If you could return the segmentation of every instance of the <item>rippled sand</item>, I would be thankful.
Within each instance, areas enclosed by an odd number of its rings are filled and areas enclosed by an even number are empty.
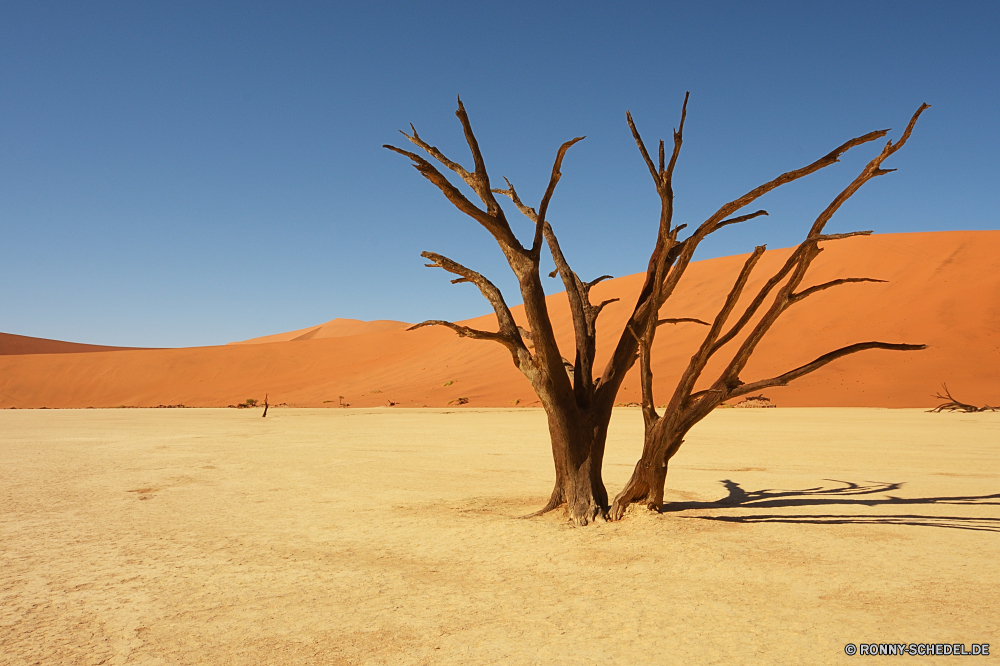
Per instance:
[[[665,514],[633,509],[623,522],[574,529],[557,513],[530,520],[515,519],[545,503],[553,476],[543,413],[536,410],[271,410],[266,420],[248,409],[0,411],[0,664],[632,664],[843,663],[846,642],[991,642],[999,655],[997,583],[1000,571],[1000,415],[927,414],[917,410],[791,409],[718,411],[695,429],[670,468]],[[635,409],[617,411],[606,461],[606,480],[612,494],[623,486],[641,445],[641,415]],[[904,658],[909,663],[933,663],[933,658]]]

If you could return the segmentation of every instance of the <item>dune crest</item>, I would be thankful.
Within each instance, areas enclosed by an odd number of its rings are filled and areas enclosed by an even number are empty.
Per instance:
[[[405,322],[336,320],[318,326],[217,347],[0,356],[0,408],[151,406],[163,405],[224,406],[269,394],[271,402],[300,406],[338,406],[342,401],[353,406],[538,406],[533,392],[500,345],[457,337],[452,331],[436,327],[407,331]],[[1000,396],[1000,231],[952,231],[856,237],[826,244],[803,288],[839,277],[872,277],[888,282],[845,285],[819,294],[792,308],[767,336],[741,378],[747,382],[788,371],[840,346],[871,340],[929,345],[920,352],[869,351],[837,361],[787,387],[763,391],[777,406],[931,407],[943,381],[959,399],[975,404],[998,404]],[[661,313],[662,317],[712,318],[747,255],[694,262]],[[672,384],[702,339],[702,326],[679,324],[658,334],[653,361],[657,405],[668,401]],[[602,368],[615,345],[643,281],[642,273],[603,282],[593,289],[594,302],[619,297],[599,318],[597,368]],[[573,358],[573,332],[564,292],[547,297],[555,331],[565,357]],[[746,291],[749,295],[788,256],[789,248],[768,251],[761,259]],[[636,370],[632,370],[619,393],[620,403],[638,402],[641,394]],[[495,317],[488,315],[461,323],[495,331]],[[511,308],[517,323],[524,325],[523,307]]]
[[[364,321],[352,319],[336,318],[323,324],[293,331],[254,338],[242,341],[230,342],[229,345],[260,344],[318,339],[346,337],[406,329],[412,324],[390,320],[382,320]]]

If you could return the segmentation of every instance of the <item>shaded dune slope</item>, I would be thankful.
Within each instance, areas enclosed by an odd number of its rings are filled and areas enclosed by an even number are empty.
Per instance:
[[[319,326],[224,346],[195,348],[103,351],[99,353],[19,353],[0,355],[0,407],[96,407],[161,405],[223,406],[270,394],[270,402],[302,406],[338,406],[341,395],[351,406],[443,406],[464,397],[470,406],[538,405],[529,384],[512,365],[509,354],[497,344],[459,338],[449,330],[431,327],[407,332],[403,322],[335,320]],[[845,285],[819,293],[789,309],[762,344],[741,377],[747,382],[781,373],[846,344],[871,340],[928,344],[928,350],[917,352],[867,351],[835,362],[791,385],[763,392],[780,406],[918,407],[935,405],[932,395],[944,381],[958,398],[978,404],[1000,404],[1000,230],[876,235],[828,243],[807,278],[806,287],[840,277],[873,277],[888,282]],[[745,255],[694,262],[660,316],[712,318],[744,261]],[[657,404],[666,403],[674,380],[702,340],[703,326],[685,324],[660,328],[653,363]],[[644,276],[637,274],[602,283],[594,288],[593,299],[622,298],[606,308],[599,321],[597,368],[604,367],[630,311]],[[572,329],[564,293],[548,297],[554,325],[565,356],[572,358]],[[791,251],[785,248],[764,254],[745,292],[752,295]],[[639,401],[639,383],[634,369],[619,395],[619,402]],[[496,330],[492,315],[464,322],[471,326]],[[524,325],[522,307],[513,314]]]
[[[100,345],[76,343],[4,333],[0,333],[0,356],[7,355],[38,354],[59,354],[116,351],[141,348],[105,346]]]

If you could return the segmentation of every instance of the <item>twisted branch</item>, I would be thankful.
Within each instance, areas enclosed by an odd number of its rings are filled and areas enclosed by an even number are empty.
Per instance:
[[[492,282],[482,275],[444,256],[430,252],[422,252],[420,255],[434,262],[425,265],[429,267],[439,267],[449,272],[461,276],[452,283],[470,282],[476,285],[482,294],[492,305],[498,321],[499,331],[495,333],[479,331],[440,320],[431,320],[417,325],[408,330],[430,325],[442,325],[451,328],[464,337],[494,340],[502,343],[513,351],[520,349],[527,349],[517,325],[500,291]]]
[[[868,278],[840,278],[808,288],[800,292],[790,294],[789,299],[790,304],[797,302],[815,293],[826,289],[844,284],[853,283],[869,282],[876,283],[883,283],[887,280]]]
[[[726,399],[736,398],[746,394],[768,388],[786,385],[793,380],[815,371],[833,361],[844,356],[871,349],[879,349],[899,351],[913,351],[926,349],[928,345],[918,344],[898,344],[873,341],[854,344],[829,352],[806,364],[778,376],[742,385],[728,393]]]
[[[561,164],[567,150],[576,143],[586,138],[582,136],[565,142],[558,151],[552,170],[551,177],[538,209],[535,234],[531,248],[532,257],[538,262],[539,257],[547,209],[556,186],[561,177]]]

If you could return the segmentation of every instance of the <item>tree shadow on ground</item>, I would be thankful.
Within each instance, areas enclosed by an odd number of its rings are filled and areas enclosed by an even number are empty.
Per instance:
[[[904,483],[864,482],[865,485],[840,480],[824,479],[844,485],[837,487],[818,487],[799,490],[785,490],[767,489],[746,491],[737,482],[727,479],[719,482],[729,491],[729,495],[713,502],[669,502],[662,505],[661,512],[700,511],[731,508],[754,509],[773,509],[814,506],[835,507],[905,507],[929,505],[1000,506],[1000,493],[987,495],[904,498],[886,494],[900,489]],[[924,526],[981,531],[1000,532],[1000,518],[938,515],[921,515],[909,513],[891,514],[815,514],[783,513],[765,514],[754,513],[738,515],[689,515],[684,517],[735,523],[798,523],[831,525],[836,524],[874,524]]]

